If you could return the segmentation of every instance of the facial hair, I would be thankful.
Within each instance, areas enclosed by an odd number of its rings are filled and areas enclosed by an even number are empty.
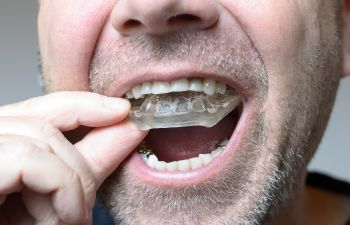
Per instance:
[[[248,36],[241,30],[230,30],[221,35],[211,35],[200,33],[181,33],[158,37],[147,35],[134,36],[126,41],[121,41],[96,50],[91,66],[90,73],[91,91],[104,94],[111,83],[123,80],[137,68],[151,67],[158,64],[166,65],[174,62],[185,61],[203,70],[226,75],[241,82],[243,89],[250,90],[252,101],[250,106],[255,118],[230,166],[219,175],[201,184],[181,188],[152,186],[135,178],[123,164],[105,182],[99,192],[99,197],[117,224],[137,225],[148,224],[170,224],[174,225],[187,224],[261,224],[281,209],[294,195],[298,186],[305,175],[305,168],[318,144],[326,126],[338,86],[341,64],[340,55],[340,42],[336,41],[328,46],[311,46],[307,55],[318,56],[312,59],[296,61],[292,69],[281,75],[281,82],[286,85],[285,92],[276,97],[274,105],[283,116],[278,127],[272,126],[274,117],[270,115],[268,100],[269,88],[268,75],[263,59]]]

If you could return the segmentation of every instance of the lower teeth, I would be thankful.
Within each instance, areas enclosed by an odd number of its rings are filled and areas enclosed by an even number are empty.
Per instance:
[[[145,99],[140,99],[132,101],[132,109],[130,113],[130,118],[140,129],[145,130],[156,128],[184,127],[187,126],[199,126],[212,127],[220,121],[232,111],[241,103],[241,98],[234,90],[230,89],[224,95],[217,93],[211,96],[198,92],[191,92],[173,93],[158,95],[147,95]]]
[[[150,167],[158,170],[165,171],[187,171],[200,168],[209,163],[215,158],[221,154],[225,148],[228,142],[228,139],[224,139],[217,144],[215,149],[211,153],[205,154],[199,154],[198,157],[177,161],[169,162],[159,161],[156,155],[152,151],[144,142],[140,146],[139,144],[138,150],[146,164]]]

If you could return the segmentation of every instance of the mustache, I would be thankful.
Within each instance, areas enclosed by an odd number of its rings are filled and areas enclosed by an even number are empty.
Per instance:
[[[174,33],[161,36],[145,35],[134,36],[110,42],[104,47],[95,50],[90,66],[90,73],[89,75],[91,91],[103,94],[106,89],[114,82],[118,82],[126,78],[137,71],[141,71],[145,68],[150,68],[157,65],[166,65],[171,66],[181,63],[189,64],[198,70],[219,74],[224,74],[238,81],[241,86],[248,90],[254,90],[254,94],[267,92],[268,78],[265,66],[261,57],[250,38],[242,32],[213,34],[202,32],[194,32],[192,33]]]

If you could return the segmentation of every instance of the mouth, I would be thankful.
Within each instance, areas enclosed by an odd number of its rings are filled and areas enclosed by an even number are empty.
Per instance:
[[[202,183],[224,172],[232,160],[239,145],[239,141],[247,115],[245,107],[247,97],[235,86],[220,80],[211,79],[200,77],[184,77],[169,81],[148,81],[134,85],[131,89],[127,91],[124,97],[130,100],[132,107],[130,118],[141,129],[151,131],[133,153],[127,163],[128,168],[141,179],[156,186],[163,185],[179,186]],[[202,102],[200,111],[195,107],[188,107],[195,105],[199,98]],[[149,115],[141,108],[156,109],[152,111],[152,115]],[[187,107],[182,106],[179,102],[185,102]],[[176,109],[182,109],[179,114]]]

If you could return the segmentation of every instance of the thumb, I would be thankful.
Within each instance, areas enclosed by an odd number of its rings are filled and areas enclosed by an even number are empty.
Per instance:
[[[94,129],[83,139],[74,145],[86,160],[95,177],[97,186],[98,188],[104,181],[120,164],[137,146],[144,138],[148,132],[139,130],[132,122],[125,120],[119,124],[108,127]]]

